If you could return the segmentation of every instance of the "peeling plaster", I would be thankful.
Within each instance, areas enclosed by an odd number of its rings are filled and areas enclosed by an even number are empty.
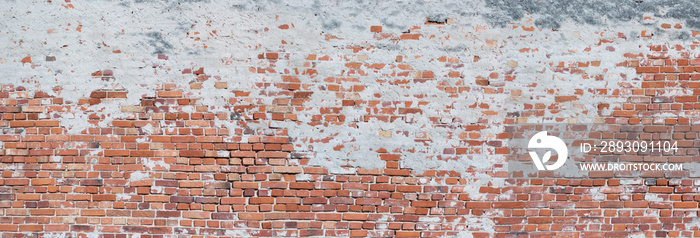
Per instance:
[[[622,99],[594,97],[585,89],[606,87],[612,90],[627,90],[623,83],[640,84],[633,70],[614,66],[625,59],[623,53],[652,53],[644,46],[656,42],[689,45],[683,38],[699,25],[691,16],[697,15],[696,5],[688,2],[672,6],[664,1],[625,2],[611,11],[598,11],[600,2],[585,1],[537,3],[529,1],[524,5],[514,5],[504,1],[447,2],[434,4],[417,1],[396,2],[367,2],[363,3],[298,1],[282,4],[238,2],[222,7],[218,1],[167,1],[92,1],[74,5],[77,9],[59,8],[55,5],[15,1],[4,6],[1,25],[0,76],[4,84],[31,85],[30,91],[43,91],[74,103],[98,89],[123,89],[128,91],[127,98],[84,108],[85,114],[70,112],[52,114],[72,134],[79,134],[88,127],[88,112],[99,112],[107,116],[99,126],[108,126],[112,120],[125,118],[128,114],[119,112],[120,106],[136,106],[144,96],[152,96],[161,84],[173,83],[189,97],[202,98],[199,102],[213,112],[232,112],[226,105],[234,90],[244,90],[261,99],[256,103],[271,104],[275,98],[262,95],[276,89],[263,90],[250,85],[260,82],[280,82],[279,75],[251,73],[247,68],[266,65],[256,55],[269,51],[291,52],[289,59],[281,59],[274,68],[278,72],[301,66],[308,54],[327,55],[336,61],[319,62],[315,68],[319,74],[315,77],[299,77],[303,84],[312,84],[311,110],[298,112],[299,122],[281,121],[274,126],[288,129],[296,150],[310,154],[310,164],[323,166],[337,173],[355,172],[348,166],[372,169],[383,166],[376,152],[379,148],[402,151],[402,165],[420,172],[431,169],[469,171],[490,169],[504,158],[490,154],[492,147],[484,146],[481,154],[464,156],[454,160],[437,160],[445,149],[464,145],[454,136],[467,131],[461,125],[490,124],[489,128],[481,131],[484,140],[495,140],[495,135],[503,130],[502,122],[508,114],[517,112],[527,103],[552,102],[553,98],[540,92],[551,89],[558,90],[560,95],[574,93],[577,88],[585,91],[578,101],[563,105],[561,114],[554,115],[547,111],[541,122],[552,122],[561,116],[581,123],[594,122],[600,117],[593,106],[603,102],[620,104]],[[522,95],[488,94],[477,88],[453,98],[437,89],[438,81],[431,81],[409,88],[403,88],[376,80],[396,80],[385,75],[391,69],[383,69],[357,79],[368,89],[348,97],[370,101],[378,92],[383,99],[418,103],[417,95],[431,95],[429,104],[422,106],[422,114],[406,116],[406,122],[358,121],[365,108],[344,108],[340,114],[346,116],[348,122],[342,125],[310,126],[311,116],[319,113],[319,107],[338,106],[336,95],[321,89],[323,78],[343,75],[346,61],[338,60],[349,53],[345,46],[376,46],[366,51],[366,63],[394,62],[397,56],[406,56],[404,63],[412,65],[414,71],[431,70],[448,86],[473,85],[478,77],[488,77],[491,72],[502,73],[512,70],[518,79],[511,82],[499,77],[488,80],[508,91],[523,89]],[[602,74],[605,80],[583,79],[579,75],[557,72],[552,65],[563,62],[596,60],[604,59],[599,67],[587,69],[587,74]],[[181,70],[201,67],[229,85],[227,90],[214,89],[215,78],[202,83],[202,90],[190,90],[191,75],[182,75]],[[424,37],[434,35],[438,40],[401,41],[377,40],[367,28],[373,25],[382,25],[386,34],[419,33]],[[458,58],[464,66],[455,70],[464,76],[457,79],[443,78],[449,72],[444,63],[433,60],[446,55]],[[682,22],[689,28],[663,34],[658,25],[664,22]],[[90,76],[94,71],[113,69],[115,78],[106,81]],[[244,127],[237,120],[217,120],[215,125],[233,130]],[[438,27],[424,26],[426,19],[448,19],[455,19],[452,23]],[[429,117],[438,117],[452,123],[455,128],[437,128]],[[489,104],[491,110],[500,112],[494,116],[483,116],[483,109],[469,107],[481,103]],[[415,141],[415,134],[426,132],[431,140],[427,145]],[[267,27],[293,23],[294,30],[283,31]],[[464,173],[467,179],[489,179],[489,175]],[[656,32],[654,40],[638,36],[643,31]],[[248,128],[264,128],[270,125],[249,123]],[[614,42],[593,47],[602,38]],[[378,131],[391,131],[391,137],[380,137]],[[19,63],[27,55],[32,56],[32,63]],[[194,107],[183,107],[182,112],[194,112]],[[530,53],[522,54],[521,49],[536,49]],[[524,31],[525,26],[535,26],[534,31]],[[336,36],[335,40],[326,40],[326,34]],[[517,62],[517,66],[511,67],[504,62]],[[56,61],[45,61],[45,57],[55,57]],[[333,149],[339,145],[345,145],[339,152]],[[166,55],[168,60],[158,59],[160,54]],[[153,132],[148,128],[143,128],[147,135]],[[330,137],[330,143],[319,142]],[[282,40],[290,42],[281,47]],[[646,13],[652,20],[643,19]]]

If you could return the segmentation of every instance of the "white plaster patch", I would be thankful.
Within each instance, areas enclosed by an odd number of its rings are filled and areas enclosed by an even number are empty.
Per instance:
[[[153,134],[154,130],[154,128],[151,124],[147,124],[141,128],[146,135],[150,135]],[[142,143],[144,142],[139,142]]]
[[[146,137],[139,137],[141,138],[137,138],[136,141],[138,143],[146,143],[151,142],[150,138]]]
[[[227,229],[225,234],[226,236],[237,237],[251,237],[251,236],[247,231],[243,229],[239,229],[235,230]]]
[[[664,201],[664,199],[659,197],[658,194],[645,194],[644,196],[644,200],[649,201],[655,201],[657,202]]]
[[[117,201],[129,201],[132,197],[133,196],[129,194],[125,194],[121,193],[122,194],[117,194],[116,197]],[[132,176],[133,178],[133,173]]]
[[[138,172],[131,173],[130,178],[129,180],[133,182],[134,181],[138,181],[146,179],[150,179],[150,175],[147,173],[140,171],[136,171]]]
[[[311,175],[309,174],[297,174],[296,177],[296,181],[309,181],[311,179]]]
[[[442,221],[443,220],[439,217],[425,217],[421,216],[423,217],[419,217],[419,222],[425,222],[438,223]]]
[[[159,168],[166,171],[170,169],[170,165],[166,163],[162,160],[156,160],[152,159],[142,158],[142,162],[148,169],[153,170],[158,167]]]
[[[65,238],[67,237],[67,233],[46,233],[41,236],[43,238]]]
[[[62,156],[51,156],[51,161],[53,162],[57,162],[57,163],[62,161]]]

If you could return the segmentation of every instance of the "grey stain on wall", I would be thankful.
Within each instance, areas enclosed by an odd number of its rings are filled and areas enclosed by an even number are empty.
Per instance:
[[[166,53],[170,50],[174,48],[173,47],[169,42],[164,39],[161,33],[155,32],[150,32],[145,34],[148,38],[147,43],[154,48],[154,50],[153,54],[162,54]]]
[[[491,9],[491,13],[486,13],[482,15],[489,23],[499,26],[504,26],[508,23],[519,20],[527,15],[538,15],[539,19],[535,21],[535,25],[546,28],[558,29],[565,20],[572,20],[577,23],[593,25],[612,24],[617,22],[630,21],[642,22],[644,14],[660,17],[667,17],[685,21],[688,27],[695,29],[700,29],[700,6],[694,1],[663,0],[659,1],[634,1],[574,0],[570,1],[532,0],[509,1],[503,0],[486,0],[487,6]]]

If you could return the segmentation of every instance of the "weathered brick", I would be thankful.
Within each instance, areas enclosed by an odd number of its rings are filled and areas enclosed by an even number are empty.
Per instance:
[[[238,218],[241,220],[257,220],[259,221],[264,219],[264,213],[260,213],[244,212],[240,212],[242,213],[238,213]]]
[[[55,180],[53,179],[33,179],[32,178],[31,183],[33,186],[50,185],[54,185],[55,184]]]
[[[167,98],[178,98],[183,96],[182,91],[158,91],[158,97]]]
[[[180,181],[179,183],[179,187],[184,188],[200,188],[204,187],[204,183],[201,181]]]
[[[116,201],[116,195],[114,194],[100,194],[96,195],[93,195],[93,201]]]
[[[394,191],[396,186],[391,184],[373,184],[371,185],[370,186],[370,190],[377,191]]]
[[[81,210],[81,213],[80,211],[81,216],[105,216],[105,210],[97,209],[89,209],[85,210]]]
[[[211,218],[211,214],[210,212],[198,211],[183,211],[182,213],[182,217],[186,218],[195,219],[207,219]]]

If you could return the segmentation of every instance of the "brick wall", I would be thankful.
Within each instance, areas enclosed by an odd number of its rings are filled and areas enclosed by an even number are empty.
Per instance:
[[[615,157],[612,161],[696,162],[697,155],[700,62],[696,29],[688,19],[642,12],[624,21],[611,16],[607,24],[583,22],[578,18],[557,19],[556,27],[546,20],[558,14],[518,15],[515,9],[501,10],[520,17],[492,19],[481,11],[498,11],[484,2],[397,6],[388,3],[299,6],[175,2],[72,2],[67,0],[38,3],[15,2],[3,10],[6,29],[1,29],[0,74],[0,231],[4,237],[268,237],[301,236],[338,237],[643,237],[698,237],[698,180],[694,171],[634,173],[596,173],[584,178],[511,178],[507,170],[508,141],[515,135],[507,127],[526,123],[592,124],[609,126],[606,131],[591,132],[583,139],[638,138],[671,139],[683,142],[679,153],[658,155],[631,154]]]

